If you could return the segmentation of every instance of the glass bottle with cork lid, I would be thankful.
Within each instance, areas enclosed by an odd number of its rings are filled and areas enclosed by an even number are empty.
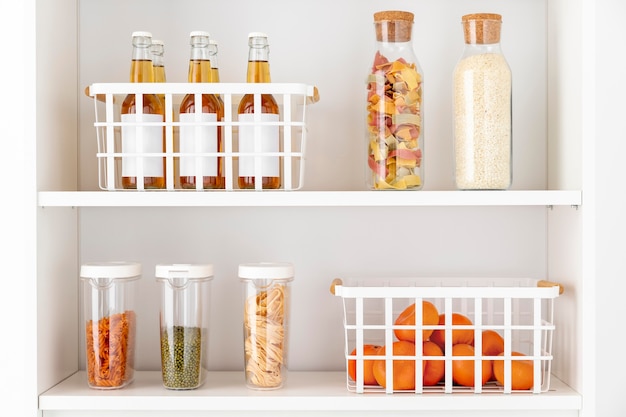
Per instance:
[[[423,73],[416,57],[413,46],[412,39],[414,16],[411,12],[390,10],[374,13],[374,24],[376,39],[376,50],[372,66],[367,79],[367,187],[376,190],[420,190],[423,185],[423,154],[424,146],[423,117]]]
[[[463,52],[454,70],[453,82],[455,183],[458,189],[467,190],[504,190],[510,187],[512,180],[512,76],[510,68],[501,50],[500,39],[502,20],[501,15],[492,13],[476,13],[462,16],[462,21],[465,44]]]
[[[239,152],[251,156],[240,156],[238,161],[239,167],[238,186],[242,189],[279,189],[281,184],[279,156],[264,156],[257,158],[252,154],[256,153],[279,152],[280,148],[280,134],[278,124],[271,124],[279,122],[279,107],[272,94],[263,94],[259,95],[258,105],[255,105],[255,94],[247,94],[242,97],[238,107],[238,120],[243,123],[239,128]],[[249,51],[247,73],[247,83],[271,83],[269,61],[269,46],[267,34],[260,32],[251,32],[248,37]],[[260,185],[256,180],[257,175],[262,180]],[[256,125],[260,125],[260,129],[256,129]]]
[[[152,123],[162,123],[164,119],[164,106],[156,94],[128,94],[121,105],[121,121],[128,124],[122,125],[121,130],[122,154],[135,154],[139,156],[122,156],[122,187],[126,189],[160,189],[165,188],[165,141],[164,128]],[[138,31],[132,33],[132,40],[133,48],[130,75],[130,82],[145,83],[151,83],[154,79],[154,73],[150,49],[153,35],[149,32]],[[146,153],[164,154],[156,156],[140,156]],[[143,176],[143,182],[138,184],[137,176]],[[138,108],[142,111],[138,114]],[[141,100],[141,104],[137,103]]]
[[[225,182],[223,172],[223,158],[216,156],[203,156],[199,159],[193,154],[202,153],[214,153],[223,151],[221,132],[216,123],[224,118],[224,107],[214,94],[201,94],[201,106],[196,106],[196,94],[187,94],[181,102],[179,119],[181,123],[179,134],[179,144],[180,152],[188,155],[180,157],[179,174],[181,187],[185,189],[219,189],[224,188]],[[209,46],[210,33],[203,31],[191,31],[190,36],[191,53],[189,64],[188,83],[212,82]],[[215,124],[200,125],[197,123],[215,123]]]

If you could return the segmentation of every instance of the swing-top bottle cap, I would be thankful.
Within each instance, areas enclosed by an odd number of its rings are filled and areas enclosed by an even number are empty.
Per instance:
[[[250,32],[248,36],[249,38],[258,37],[266,38],[268,37],[266,33],[260,32]]]
[[[153,39],[152,42],[153,45],[164,45],[164,42],[161,40]]]
[[[145,37],[152,38],[152,33],[147,31],[136,31],[132,33],[132,37]]]
[[[191,32],[190,33],[190,37],[195,37],[199,36],[208,37],[210,38],[210,33],[206,31],[193,31]]]

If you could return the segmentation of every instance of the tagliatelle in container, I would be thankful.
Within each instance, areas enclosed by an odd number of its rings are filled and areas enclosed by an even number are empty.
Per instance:
[[[367,121],[369,134],[368,163],[373,179],[374,189],[407,189],[419,187],[423,184],[420,172],[422,153],[420,138],[422,127],[421,105],[422,97],[422,78],[415,65],[400,58],[391,62],[377,51],[374,61],[372,72],[368,78]]]
[[[282,368],[285,362],[284,352],[285,336],[285,286],[277,284],[255,296],[249,297],[245,305],[244,317],[245,331],[245,350],[247,379],[255,386],[263,388],[269,388],[281,385],[283,379]]]

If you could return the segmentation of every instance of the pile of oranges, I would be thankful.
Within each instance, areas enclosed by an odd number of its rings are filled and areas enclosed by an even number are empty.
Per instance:
[[[416,360],[404,359],[393,359],[393,390],[415,390]],[[474,345],[474,329],[468,327],[452,328],[452,356],[466,357],[477,356]],[[513,390],[530,390],[533,386],[533,360],[520,360],[511,360],[511,382]],[[446,345],[444,329],[422,329],[422,356],[443,357]],[[452,359],[452,379],[457,386],[475,387],[475,369],[474,360],[464,359]],[[396,340],[391,347],[394,356],[416,356],[415,329],[394,328]],[[386,360],[366,359],[363,364],[363,384],[386,387]],[[423,386],[434,386],[443,381],[445,374],[445,361],[442,358],[422,361]],[[478,356],[502,356],[504,352],[504,338],[494,330],[482,330],[482,352]],[[483,385],[494,380],[504,386],[504,360],[491,360],[483,359],[481,380]],[[446,320],[445,314],[440,314],[434,304],[428,301],[422,301],[422,326],[444,325]],[[407,325],[415,326],[415,303],[409,306],[398,315],[394,323],[398,326]],[[385,355],[387,347],[370,344],[364,344],[363,349],[364,356],[376,356]],[[452,313],[452,326],[471,326],[473,321],[461,313]],[[348,374],[353,381],[357,381],[357,368],[355,360],[348,360]],[[512,356],[525,356],[519,352],[512,352]],[[356,347],[350,355],[356,355]]]

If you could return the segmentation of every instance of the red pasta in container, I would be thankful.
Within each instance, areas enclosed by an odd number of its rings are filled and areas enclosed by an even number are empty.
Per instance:
[[[141,264],[122,262],[85,264],[81,266],[81,278],[83,282],[84,296],[83,300],[85,321],[85,345],[86,367],[89,387],[97,389],[112,389],[121,388],[131,383],[134,377],[134,361],[136,318],[133,308],[134,284],[141,274]]]

